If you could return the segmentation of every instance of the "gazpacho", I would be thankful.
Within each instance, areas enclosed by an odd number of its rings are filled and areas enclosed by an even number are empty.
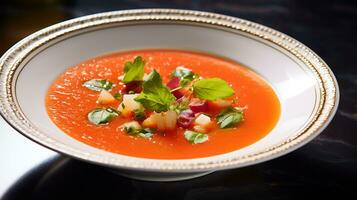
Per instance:
[[[235,62],[212,55],[182,50],[152,49],[122,52],[94,58],[83,62],[67,70],[56,79],[50,87],[46,96],[46,109],[51,120],[64,132],[75,139],[91,146],[115,153],[137,157],[163,159],[183,159],[204,157],[226,153],[245,147],[257,141],[270,132],[277,122],[280,114],[280,102],[270,85],[257,74]]]

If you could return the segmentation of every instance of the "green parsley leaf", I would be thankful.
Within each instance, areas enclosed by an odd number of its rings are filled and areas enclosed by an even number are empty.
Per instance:
[[[96,125],[108,123],[110,121],[114,118],[118,116],[119,116],[119,112],[112,108],[97,108],[90,112],[89,112],[87,116],[89,121],[94,124]]]
[[[122,81],[125,83],[128,83],[134,81],[141,81],[143,80],[144,72],[145,61],[143,60],[141,56],[137,56],[134,60],[134,62],[129,61],[125,63],[124,70],[124,76]]]
[[[168,110],[172,102],[174,102],[176,99],[165,85],[162,84],[162,80],[160,76],[155,69],[148,76],[144,82],[143,85],[143,90],[139,96],[135,98],[135,101],[140,102],[145,108],[158,112],[164,112]]]
[[[145,119],[146,117],[145,110],[142,108],[138,109],[137,109],[133,111],[134,115],[134,119],[138,121],[141,121]]]
[[[106,90],[110,90],[112,88],[113,84],[113,83],[107,80],[101,79],[91,79],[93,80],[89,80],[83,83],[83,86],[89,89],[96,91]]]
[[[220,112],[217,116],[217,124],[218,124],[220,128],[228,128],[233,127],[237,124],[243,120],[243,112],[241,109],[230,107],[229,107],[224,110]]]
[[[231,96],[234,95],[234,91],[227,83],[227,82],[221,79],[217,78],[208,78],[210,79],[205,79],[199,80],[193,84],[193,91],[196,96],[201,99],[210,100],[214,100],[226,98]]]
[[[194,144],[204,143],[204,142],[208,141],[209,138],[207,134],[201,133],[196,132],[187,130],[187,131],[184,132],[185,139],[191,143]]]
[[[193,71],[182,66],[178,66],[171,74],[171,77],[179,77],[180,79],[180,85],[183,87],[187,85],[198,76],[191,72]]]

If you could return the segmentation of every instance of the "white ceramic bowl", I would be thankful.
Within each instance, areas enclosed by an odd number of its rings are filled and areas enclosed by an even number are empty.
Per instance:
[[[232,17],[205,12],[165,9],[144,9],[103,13],[83,17],[63,22],[41,30],[27,37],[15,45],[3,55],[0,61],[0,111],[5,120],[21,133],[41,145],[78,159],[106,166],[124,175],[139,179],[150,180],[180,180],[194,177],[218,170],[241,167],[258,163],[275,158],[294,150],[316,137],[326,126],[332,118],[337,108],[339,96],[337,83],[331,71],[323,60],[307,47],[290,37],[277,31],[252,22]],[[47,89],[55,78],[69,67],[87,59],[110,52],[144,48],[164,48],[187,49],[207,52],[226,57],[244,64],[265,78],[275,90],[281,103],[282,110],[281,116],[276,126],[268,135],[252,145],[226,154],[196,159],[172,160],[144,159],[107,152],[87,145],[73,139],[56,127],[50,120],[45,110],[44,101]]]

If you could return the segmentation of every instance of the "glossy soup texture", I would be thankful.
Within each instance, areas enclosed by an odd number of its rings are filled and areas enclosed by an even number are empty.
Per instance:
[[[210,55],[180,50],[141,50],[116,53],[91,59],[68,69],[55,80],[49,89],[46,98],[46,109],[51,120],[63,131],[75,139],[91,146],[115,153],[138,157],[162,159],[183,159],[205,157],[230,152],[247,146],[257,141],[269,133],[277,122],[280,114],[280,103],[272,88],[265,81],[252,71],[234,62]],[[124,63],[140,55],[146,61],[145,72],[148,73],[155,69],[161,74],[164,83],[168,82],[170,74],[176,67],[182,65],[205,78],[217,77],[229,82],[235,91],[235,95],[231,99],[237,99],[237,106],[246,107],[244,114],[244,120],[236,128],[222,129],[216,128],[209,133],[209,140],[201,144],[191,144],[183,136],[184,130],[179,128],[175,131],[163,134],[155,133],[152,139],[131,136],[122,131],[119,126],[126,122],[131,120],[120,117],[116,118],[107,125],[95,125],[90,123],[87,118],[87,114],[95,108],[100,107],[96,102],[99,93],[88,89],[82,86],[83,82],[92,79],[106,79],[116,84],[110,93],[114,94],[122,88],[118,80],[118,76],[122,75]],[[120,102],[110,105],[116,108]]]

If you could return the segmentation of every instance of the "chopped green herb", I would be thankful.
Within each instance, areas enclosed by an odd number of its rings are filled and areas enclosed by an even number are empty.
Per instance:
[[[181,79],[180,82],[180,86],[183,87],[187,86],[192,80],[187,79],[183,78],[185,79]]]
[[[125,129],[124,130],[127,134],[132,135],[137,135],[138,134],[140,129],[136,129],[135,127],[131,126],[127,126],[123,128]]]
[[[139,136],[145,138],[151,138],[155,132],[157,130],[149,128],[145,128],[143,129],[142,129],[138,135]]]
[[[143,85],[143,90],[139,96],[135,98],[135,101],[140,102],[145,108],[158,112],[164,112],[168,110],[170,106],[176,99],[165,85],[162,84],[162,80],[160,76],[155,69],[148,76],[144,82]]]
[[[125,63],[124,70],[124,76],[122,81],[125,83],[128,83],[134,81],[141,81],[143,80],[144,72],[145,61],[143,60],[141,56],[137,56],[134,60],[134,62],[129,61]]]
[[[135,94],[135,92],[131,90],[127,93],[130,94]]]
[[[93,80],[89,80],[83,83],[83,86],[89,89],[96,91],[106,90],[110,90],[112,88],[113,84],[113,83],[107,80],[101,79],[91,79]]]
[[[171,74],[171,77],[179,77],[180,79],[180,85],[183,87],[187,86],[190,82],[196,78],[197,78],[197,75],[192,72],[193,71],[182,66],[178,66]]]
[[[132,126],[128,126],[130,127],[125,127],[124,130],[127,134],[134,136],[139,136],[145,138],[151,138],[156,130],[155,129],[147,128],[141,129],[137,129]]]
[[[234,95],[234,91],[227,83],[227,82],[221,79],[217,78],[211,78],[209,79],[203,79],[198,81],[193,84],[193,91],[196,96],[201,99],[210,100],[214,100],[226,98],[231,96]]]
[[[142,108],[138,109],[137,109],[133,111],[134,113],[134,119],[140,121],[144,120],[147,116],[146,117],[145,110]]]
[[[194,75],[193,71],[182,66],[178,66],[171,74],[171,77],[178,77],[182,78],[193,79]]]
[[[194,144],[204,143],[204,142],[208,141],[208,137],[209,138],[207,134],[201,133],[196,132],[187,130],[187,131],[184,132],[185,139],[191,143]]]
[[[219,113],[217,117],[217,124],[218,124],[220,128],[229,128],[233,127],[237,124],[243,120],[243,112],[241,109],[230,107],[227,108]]]
[[[185,110],[187,110],[189,107],[189,99],[184,97],[181,97],[183,98],[179,101],[174,102],[171,107],[170,109],[175,111],[178,114]]]
[[[120,112],[112,108],[97,108],[90,112],[89,112],[87,116],[89,121],[92,123],[97,125],[102,124],[108,123],[110,121],[114,118],[118,116],[119,116]]]
[[[122,96],[122,94],[118,92],[114,94],[114,98],[118,100],[121,100]]]

